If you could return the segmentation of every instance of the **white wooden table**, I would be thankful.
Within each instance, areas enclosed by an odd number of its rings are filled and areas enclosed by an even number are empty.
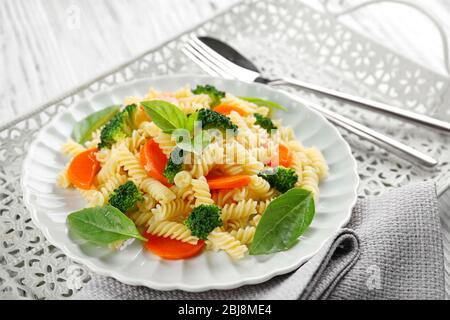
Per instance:
[[[210,17],[240,0],[95,0],[0,0],[0,102],[1,111],[0,124],[10,120],[120,64]],[[414,9],[398,3],[384,3],[367,7],[339,19],[353,28],[377,40],[399,52],[439,72],[445,72],[441,40],[435,26]],[[417,3],[439,19],[444,30],[450,35],[450,2],[446,0],[433,0],[429,1],[409,0],[410,3]],[[347,0],[337,6],[338,1],[312,0],[300,0],[322,10],[325,2],[331,10],[338,12],[344,7],[366,2],[368,0]]]
[[[86,81],[122,63],[197,24],[237,1],[183,0],[117,0],[113,1],[101,0],[92,1],[84,0],[71,1],[63,0],[0,0],[0,48],[1,53],[0,68],[0,107],[2,111],[0,123],[9,120]]]

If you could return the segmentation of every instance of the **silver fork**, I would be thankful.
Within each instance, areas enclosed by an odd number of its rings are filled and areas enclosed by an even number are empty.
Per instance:
[[[319,112],[327,118],[331,122],[366,140],[386,149],[407,160],[426,167],[431,168],[439,164],[435,159],[415,149],[385,135],[367,127],[359,123],[327,109],[318,104],[307,100],[284,90],[279,90],[290,97],[290,98]],[[243,68],[226,59],[207,46],[195,37],[191,37],[181,51],[203,70],[211,76],[234,80],[238,80],[249,83],[253,83],[255,79],[253,75],[249,74],[250,71]]]

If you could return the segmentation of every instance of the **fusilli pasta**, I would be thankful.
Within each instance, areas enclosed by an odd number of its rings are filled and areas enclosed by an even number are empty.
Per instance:
[[[132,181],[139,185],[147,178],[147,174],[143,167],[136,156],[132,153],[130,151],[125,144],[121,144],[117,150],[117,161],[120,165],[127,172],[129,176]]]
[[[256,208],[257,201],[250,199],[246,200],[242,200],[237,203],[226,204],[222,209],[221,215],[221,219],[225,222],[229,220],[238,220],[242,219],[247,218],[251,215],[257,213]]]
[[[171,153],[174,149],[177,143],[173,140],[171,135],[166,133],[161,132],[158,135],[154,137],[154,141],[158,144],[161,149],[166,156],[169,157]]]
[[[246,246],[240,243],[240,241],[235,238],[229,233],[221,231],[217,229],[212,231],[208,237],[208,241],[210,242],[210,247],[215,251],[219,250],[223,250],[227,253],[234,259],[241,259],[248,250]]]
[[[211,197],[210,189],[206,180],[203,176],[197,179],[192,179],[191,183],[194,194],[195,202],[195,207],[196,207],[203,204],[208,205],[213,204],[214,202]]]
[[[191,209],[189,203],[181,199],[177,199],[165,204],[160,204],[155,208],[151,210],[154,216],[155,220],[161,221],[164,220],[169,220],[175,217],[180,216],[185,216]]]
[[[189,228],[182,224],[177,222],[165,221],[160,221],[152,220],[149,224],[147,231],[150,234],[169,238],[179,240],[183,242],[187,242],[193,244],[197,244],[199,238],[193,236]]]
[[[140,184],[140,187],[142,190],[150,195],[159,202],[162,203],[167,203],[171,201],[176,199],[176,195],[168,188],[165,186],[160,182],[150,177],[146,177],[148,178],[144,178]]]
[[[253,226],[248,226],[244,228],[240,228],[237,230],[232,230],[230,233],[234,238],[244,245],[252,243],[256,230],[257,229]]]
[[[71,139],[70,139],[65,143],[64,143],[61,149],[62,154],[72,157],[74,157],[87,150],[85,147]]]
[[[86,201],[86,207],[95,207],[109,204],[111,196],[116,191],[115,199],[128,196],[119,192],[128,192],[136,197],[129,206],[121,207],[121,211],[129,217],[140,230],[156,236],[168,238],[196,245],[201,237],[205,241],[207,250],[222,250],[235,260],[244,257],[255,236],[257,228],[271,202],[281,194],[279,185],[262,174],[264,170],[277,166],[276,160],[281,150],[280,144],[286,147],[292,156],[290,162],[284,162],[285,166],[294,169],[299,178],[295,186],[312,192],[316,201],[319,197],[319,182],[327,176],[329,168],[323,155],[319,149],[306,147],[296,139],[293,129],[282,125],[281,120],[271,120],[270,108],[262,103],[255,104],[228,93],[217,92],[218,100],[208,90],[215,88],[204,86],[193,90],[188,86],[173,92],[160,91],[150,88],[145,97],[131,96],[123,100],[124,107],[133,104],[139,107],[133,111],[132,122],[127,118],[124,130],[104,148],[102,141],[102,128],[95,128],[90,141],[80,144],[71,139],[62,145],[61,152],[72,159],[56,178],[56,183],[59,187],[77,189]],[[152,121],[141,104],[155,100],[161,100],[171,103],[170,107],[180,120],[180,128],[191,127],[192,116],[200,109],[212,109],[219,112],[220,116],[213,112],[204,120],[210,129],[207,141],[202,141],[202,151],[196,147],[196,138],[193,145],[177,144],[177,136],[167,133],[168,129],[158,121]],[[97,147],[95,157],[100,168],[94,179],[87,182],[88,191],[75,187],[79,185],[69,170],[70,163],[80,153]],[[150,139],[157,143],[166,158],[151,157],[158,152],[141,154],[142,149]],[[184,150],[183,163],[179,164],[169,159],[175,148]],[[206,232],[195,228],[199,225],[210,227]],[[112,205],[119,207],[123,204],[111,200]],[[122,242],[110,244],[110,248],[116,248]],[[204,223],[205,216],[209,219],[212,212],[212,220]],[[194,94],[194,92],[208,92],[208,94]],[[218,103],[222,105],[222,110],[218,110]],[[199,207],[202,205],[210,205],[215,207]]]

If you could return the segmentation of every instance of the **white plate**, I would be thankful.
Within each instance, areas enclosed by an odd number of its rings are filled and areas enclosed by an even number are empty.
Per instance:
[[[202,291],[212,289],[229,289],[248,284],[260,283],[278,275],[294,270],[317,252],[330,236],[347,223],[357,196],[358,175],[356,163],[347,144],[336,129],[319,114],[293,101],[286,96],[266,86],[199,76],[185,75],[187,76],[169,76],[135,81],[118,86],[109,91],[98,94],[63,111],[50,122],[39,134],[30,147],[23,168],[22,184],[25,203],[30,211],[33,222],[41,229],[47,239],[71,258],[76,261],[86,265],[96,273],[113,277],[122,282],[133,285],[142,285],[155,289],[164,290],[179,289],[189,291]],[[316,146],[322,151],[330,167],[329,176],[320,186],[321,196],[313,223],[297,244],[288,251],[265,256],[250,256],[238,261],[233,261],[223,252],[206,252],[192,259],[172,261],[163,260],[142,249],[140,242],[136,241],[124,251],[114,252],[71,239],[66,226],[66,217],[69,213],[84,208],[84,202],[76,191],[59,189],[55,184],[57,175],[65,166],[68,160],[59,154],[60,147],[70,135],[74,123],[94,111],[109,105],[120,103],[124,97],[132,95],[144,96],[150,86],[163,90],[174,90],[188,84],[192,86],[209,83],[236,95],[260,97],[275,101],[289,108],[288,112],[278,112],[276,117],[281,117],[286,125],[291,125],[299,138],[305,146]]]

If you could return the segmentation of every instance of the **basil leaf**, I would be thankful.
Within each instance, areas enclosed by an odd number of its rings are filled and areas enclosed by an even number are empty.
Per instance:
[[[146,112],[151,118],[154,123],[161,129],[166,133],[172,133],[175,129],[186,128],[187,122],[187,117],[178,107],[171,103],[165,101],[159,100],[155,100],[153,101],[147,101],[140,103],[143,105]]]
[[[115,105],[108,107],[91,114],[82,120],[76,123],[72,131],[72,138],[79,143],[83,144],[88,141],[92,138],[92,133],[104,125],[115,115],[120,111],[120,106]]]
[[[287,109],[279,104],[275,102],[258,98],[252,97],[238,97],[241,99],[255,104],[259,106],[262,106],[267,107],[270,109],[269,116],[270,118],[273,114],[273,110],[276,109],[280,110],[287,111]]]
[[[145,241],[148,240],[140,234],[132,220],[115,207],[107,205],[106,206],[83,209],[79,211],[71,213],[67,218],[69,230],[79,237],[90,242],[100,245],[107,245],[117,241],[135,238]]]
[[[249,250],[249,255],[262,255],[287,250],[297,242],[299,237],[303,234],[312,222],[315,212],[314,199],[312,193],[306,190],[298,188],[293,188],[271,202],[267,208],[258,224],[254,238]]]

